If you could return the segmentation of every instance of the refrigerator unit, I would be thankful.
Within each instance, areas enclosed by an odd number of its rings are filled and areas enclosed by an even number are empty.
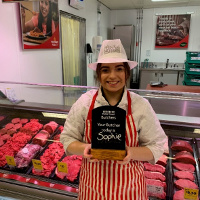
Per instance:
[[[128,60],[135,60],[135,27],[132,25],[115,25],[113,29],[113,39],[120,39],[125,49],[127,56]],[[138,82],[137,77],[137,70],[135,67],[132,71],[130,79],[127,84],[127,87],[132,88],[132,85],[136,84]]]

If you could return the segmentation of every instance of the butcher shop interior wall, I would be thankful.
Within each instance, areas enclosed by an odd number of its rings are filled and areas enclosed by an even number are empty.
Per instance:
[[[21,38],[19,11],[18,3],[4,3],[0,0],[0,38],[2,38],[0,46],[0,81],[10,81],[36,83],[58,84],[62,84],[62,70],[61,49],[50,49],[46,50],[42,49],[32,50],[23,50]],[[170,62],[179,63],[183,63],[186,58],[186,51],[200,51],[200,25],[199,27],[200,17],[199,13],[200,9],[200,6],[192,6],[188,7],[159,8],[145,9],[143,11],[143,24],[142,37],[141,58],[142,62],[147,57],[146,52],[150,49],[149,62],[165,62],[168,57]],[[190,11],[194,13],[191,14],[189,38],[188,49],[166,48],[161,49],[155,48],[156,34],[156,26],[157,18],[156,13],[161,13],[164,15],[174,15],[185,14]],[[103,40],[112,38],[112,30],[115,25],[133,24],[136,28],[137,24],[137,10],[110,10],[102,4],[101,6],[101,17],[100,28],[102,39]],[[85,1],[85,8],[78,10],[68,5],[67,0],[59,0],[59,9],[86,19],[86,43],[92,44],[92,39],[97,33],[97,1],[91,0]],[[16,94],[19,99],[24,99],[28,102],[51,103],[51,99],[57,104],[61,104],[63,100],[63,94],[55,95],[49,91],[49,94],[45,96],[42,90],[35,87],[25,87],[22,85],[17,85],[15,89]],[[87,73],[88,80],[87,81],[87,86],[94,86],[93,71],[88,68]],[[13,87],[13,85],[3,85],[3,88],[8,88]],[[92,57],[94,63],[94,54]]]

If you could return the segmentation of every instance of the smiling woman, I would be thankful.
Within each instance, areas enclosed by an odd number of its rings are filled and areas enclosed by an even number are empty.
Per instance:
[[[39,33],[44,33],[42,34],[50,36],[55,32],[56,26],[55,28],[55,23],[52,18],[52,6],[51,1],[47,0],[43,1],[39,1],[39,12],[32,11],[34,14],[30,20],[28,21],[26,21],[26,15],[24,6],[21,6],[22,25],[23,33],[29,32],[32,31]]]
[[[83,161],[81,169],[79,187],[79,199],[85,199],[90,200],[95,199],[99,200],[103,198],[109,200],[136,200],[140,199],[144,200],[148,200],[142,160],[155,164],[163,153],[165,143],[167,138],[149,102],[142,97],[132,92],[129,92],[126,87],[126,82],[130,74],[130,70],[137,66],[137,62],[128,60],[120,39],[108,40],[103,41],[99,54],[97,63],[91,63],[87,66],[96,71],[100,86],[98,90],[91,90],[82,95],[73,105],[69,113],[65,123],[64,129],[61,135],[60,139],[67,154],[83,155]],[[104,149],[105,143],[100,143],[104,141],[109,142],[115,140],[115,144],[112,148],[113,151],[118,151],[116,144],[126,148],[125,153],[126,155],[121,159],[116,160],[113,155],[108,149]],[[99,161],[95,155],[95,151],[94,144],[95,120],[100,128],[97,133],[100,149],[105,150],[103,154],[106,155],[103,159],[99,157]],[[100,117],[107,118],[99,122],[98,109],[103,113]],[[119,121],[115,119],[113,114],[119,112],[119,118],[116,116]],[[123,127],[119,131],[117,127]],[[106,119],[110,117],[114,119]]]

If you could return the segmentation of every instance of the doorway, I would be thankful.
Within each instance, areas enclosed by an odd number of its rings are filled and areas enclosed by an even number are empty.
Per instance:
[[[61,25],[61,46],[62,60],[63,82],[64,85],[75,85],[86,86],[87,84],[87,77],[86,54],[86,20],[77,16],[71,14],[63,11],[60,11]],[[78,98],[81,94],[82,93],[79,88],[69,88],[65,87],[64,89],[65,105],[72,105]]]

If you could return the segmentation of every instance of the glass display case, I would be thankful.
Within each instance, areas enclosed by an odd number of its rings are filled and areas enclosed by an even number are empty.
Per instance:
[[[0,152],[6,154],[11,151],[6,159],[0,159],[0,195],[22,199],[76,199],[78,194],[78,188],[79,170],[75,179],[71,179],[64,174],[66,176],[60,176],[58,172],[58,162],[62,162],[65,157],[64,151],[58,152],[59,147],[59,135],[61,132],[68,113],[72,105],[83,93],[96,87],[43,84],[22,83],[8,82],[0,82],[0,131],[1,135],[0,140]],[[195,184],[199,187],[200,181],[199,177],[200,139],[200,116],[199,112],[200,104],[200,94],[196,93],[167,92],[148,90],[130,90],[144,97],[149,101],[156,113],[166,134],[168,135],[168,157],[165,174],[167,186],[166,191],[166,199],[172,199],[176,191],[175,184],[173,162],[174,152],[171,148],[173,141],[180,140],[186,141],[191,144],[194,158],[195,176]],[[53,166],[48,173],[41,173],[41,170],[37,169],[38,173],[34,172],[34,164],[31,159],[25,167],[18,167],[16,162],[13,166],[9,161],[13,157],[15,161],[17,153],[21,150],[27,152],[26,144],[36,144],[34,137],[43,130],[48,130],[49,125],[52,129],[52,132],[41,146],[41,149],[33,155],[32,159],[38,160],[42,160],[47,150],[50,151],[50,146],[56,144],[51,151]],[[25,141],[16,142],[13,138],[25,138],[20,133],[34,126],[33,122],[37,124],[36,128],[32,128],[35,132]],[[12,141],[12,148],[9,148],[5,145],[8,140]],[[3,137],[5,129],[9,134],[9,138]],[[81,158],[76,157],[73,161],[81,162]],[[52,121],[57,125],[54,129],[51,126]],[[53,159],[60,153],[56,160]],[[46,158],[42,165],[47,162]],[[19,142],[21,146],[18,147]]]

